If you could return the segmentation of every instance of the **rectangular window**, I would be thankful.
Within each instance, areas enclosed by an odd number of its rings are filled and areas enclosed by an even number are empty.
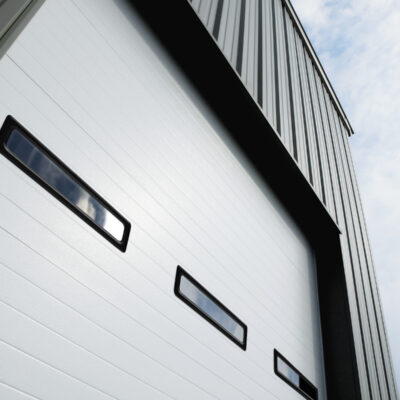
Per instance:
[[[183,301],[234,342],[246,351],[247,335],[247,326],[241,321],[220,302],[182,268],[178,265],[177,270],[174,290],[177,297]]]
[[[108,240],[122,251],[126,250],[130,229],[130,223],[124,218],[71,170],[15,120],[9,115],[0,131],[0,152],[49,192]]]
[[[276,350],[274,350],[274,370],[276,375],[277,375],[298,392],[303,395],[306,399],[317,400],[318,398],[318,391],[316,387],[307,379],[288,361]]]

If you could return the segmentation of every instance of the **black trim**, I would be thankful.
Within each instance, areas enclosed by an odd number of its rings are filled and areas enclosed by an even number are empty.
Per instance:
[[[245,351],[247,344],[247,325],[245,324],[213,295],[187,272],[180,266],[177,266],[176,277],[175,279],[174,290],[175,295],[187,305],[200,315],[227,337]],[[181,293],[179,289],[182,275],[186,278],[191,282],[207,296],[211,300],[242,327],[244,331],[244,335],[243,342],[238,341],[235,337],[228,332],[220,325],[211,318],[199,308],[195,304],[189,300]]]
[[[87,184],[36,138],[25,128],[10,115],[6,119],[0,131],[0,153],[28,175],[32,179],[61,202],[116,247],[123,252],[126,251],[131,225],[129,221],[127,220],[118,212],[93,189]],[[12,155],[5,146],[10,135],[14,129],[26,137],[29,141],[72,178],[79,186],[84,188],[89,193],[121,222],[124,226],[124,233],[120,242],[98,225],[78,208],[66,199],[56,190],[38,176],[22,162]]]
[[[309,400],[318,400],[318,389],[291,363],[281,354],[274,348],[274,370],[275,374],[291,387],[299,393],[304,397]],[[292,382],[286,378],[287,377],[281,374],[278,368],[278,358],[285,362],[288,366],[298,374],[300,379],[298,387]],[[311,396],[301,387],[308,386],[315,392],[315,396]]]

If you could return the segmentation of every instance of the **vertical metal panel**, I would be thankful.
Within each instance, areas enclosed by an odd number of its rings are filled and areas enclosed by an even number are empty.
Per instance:
[[[219,41],[219,39],[221,23],[222,14],[224,6],[224,0],[218,0],[214,22],[212,30],[212,33],[215,39],[215,40]]]
[[[363,209],[355,175],[354,166],[352,160],[347,137],[345,137],[347,131],[341,123],[342,132],[341,136],[345,152],[349,172],[352,180],[353,192],[357,206],[357,212],[358,222],[361,232],[362,248],[366,263],[367,272],[372,293],[373,308],[375,316],[375,321],[377,325],[379,345],[381,350],[381,354],[383,358],[383,371],[388,392],[389,398],[396,398],[396,392],[395,381],[393,376],[392,365],[386,337],[385,326],[380,305],[380,301],[378,289],[374,271],[370,248],[368,241],[368,235],[365,224],[365,220],[363,216]]]
[[[210,6],[208,14],[206,27],[208,28],[209,32],[213,32],[212,31],[215,21],[218,4],[218,2],[216,1],[211,0],[210,2]]]
[[[244,16],[244,20],[242,18],[243,13],[241,11],[241,17],[240,22],[244,21],[243,25],[243,46],[241,68],[241,76],[243,82],[247,88],[247,77],[249,65],[249,59],[250,61],[249,52],[250,52],[249,48],[250,44],[249,39],[250,26],[249,22],[251,17],[250,16],[250,1],[246,1],[244,6],[245,8]]]
[[[278,36],[277,27],[277,20],[276,13],[277,15],[276,7],[277,9],[276,1],[272,0],[271,6],[272,26],[272,39],[274,67],[274,81],[275,103],[275,111],[276,111],[275,115],[276,127],[277,132],[281,137],[281,131],[280,102],[279,79],[278,56],[278,46],[277,41],[278,43],[277,34]]]
[[[261,108],[263,108],[263,74],[263,44],[264,40],[263,29],[263,0],[258,0],[257,23],[257,88],[256,90],[257,94],[256,98],[258,103]]]
[[[231,1],[224,1],[224,4],[222,9],[220,27],[219,33],[218,42],[223,52],[226,39],[228,26],[230,22],[229,19],[229,14],[232,6]],[[231,60],[227,57],[229,61]]]
[[[292,82],[293,114],[295,129],[296,143],[298,156],[297,159],[299,166],[304,175],[308,176],[307,165],[307,154],[305,149],[304,126],[302,118],[302,113],[300,89],[300,84],[298,70],[298,66],[296,50],[296,45],[297,39],[291,19],[287,18],[288,40],[288,48],[290,60],[290,73]]]
[[[293,72],[292,64],[293,62],[293,53],[291,47],[293,40],[292,31],[291,29],[292,25],[291,20],[285,8],[283,11],[284,30],[285,44],[286,60],[287,68],[288,90],[290,110],[290,126],[289,135],[291,139],[292,143],[292,148],[293,156],[296,161],[298,160],[298,147],[297,140],[296,123],[294,105]]]
[[[345,199],[345,191],[343,188],[343,178],[334,138],[335,134],[335,125],[332,113],[333,111],[326,91],[324,91],[324,104],[328,114],[329,134],[329,138],[331,145],[340,198],[340,206],[338,206],[338,212],[339,226],[343,227],[344,231],[341,240],[345,270],[352,323],[356,352],[357,364],[359,372],[360,386],[362,398],[370,398],[371,388],[368,365],[366,360],[365,345],[360,323],[361,315],[354,273],[352,266],[352,258],[349,235],[349,231],[346,212]]]
[[[332,216],[336,216],[336,208],[334,196],[333,192],[332,177],[332,173],[330,164],[326,137],[326,124],[320,102],[320,96],[319,77],[315,73],[313,70],[312,83],[314,90],[314,96],[315,115],[317,120],[318,132],[323,173],[324,178],[324,182],[326,201],[326,206],[330,212]]]
[[[309,141],[309,132],[307,127],[305,101],[303,88],[304,84],[304,80],[302,72],[302,44],[300,39],[294,31],[294,51],[296,70],[293,75],[296,76],[297,82],[296,94],[297,94],[298,111],[297,118],[299,122],[298,125],[299,129],[298,134],[299,149],[302,149],[304,167],[305,175],[311,184],[313,184],[313,177],[311,153]]]
[[[368,269],[364,255],[362,251],[362,240],[357,217],[357,206],[355,198],[355,193],[350,174],[350,170],[346,161],[346,156],[342,139],[342,127],[339,120],[335,114],[335,119],[337,131],[337,141],[342,163],[346,176],[347,192],[351,215],[352,227],[356,244],[356,248],[354,252],[358,262],[358,267],[365,306],[366,320],[368,324],[368,330],[364,330],[364,335],[369,335],[371,344],[371,348],[367,350],[372,356],[371,369],[374,373],[373,379],[376,379],[375,384],[379,394],[379,398],[385,398],[387,394],[387,390],[382,362],[382,355],[379,346],[379,339],[377,331],[371,287],[368,278]]]
[[[246,71],[247,72],[243,71],[243,75],[245,78],[245,83],[247,88],[252,95],[252,96],[256,98],[256,94],[257,66],[256,58],[257,56],[257,4],[255,0],[247,2],[248,6],[247,21],[247,35],[246,39],[247,45],[247,66]]]
[[[208,18],[210,10],[211,2],[211,0],[201,0],[200,2],[198,14],[203,24],[207,26],[208,22]]]
[[[319,139],[320,132],[319,128],[318,121],[316,114],[318,110],[317,107],[315,95],[315,88],[313,85],[313,72],[312,63],[307,54],[306,55],[306,68],[307,86],[309,90],[310,100],[310,108],[312,121],[312,125],[314,132],[314,136],[312,137],[315,148],[315,152],[319,179],[321,199],[324,204],[326,204],[326,199],[324,177],[324,171],[322,163],[321,151],[320,144],[320,137]]]
[[[321,179],[322,201],[326,205],[328,209],[332,209],[328,203],[330,198],[329,185],[329,171],[324,145],[324,134],[321,117],[318,94],[315,79],[316,72],[314,68],[310,68],[308,76],[309,80],[309,85],[311,89],[311,94],[313,106],[313,122],[315,130],[315,139],[317,151],[317,157],[320,175]]]
[[[235,15],[231,18],[234,18],[235,22],[233,27],[232,38],[232,47],[230,59],[233,66],[235,65],[237,66],[238,57],[239,49],[239,42],[240,22],[240,17],[242,6],[242,2],[241,0],[237,0],[236,8],[235,11]]]
[[[270,6],[268,1],[262,1],[260,18],[261,26],[259,32],[261,36],[261,43],[259,43],[259,52],[261,52],[261,60],[259,60],[259,68],[261,65],[261,70],[258,72],[259,76],[259,88],[262,92],[257,94],[259,95],[258,102],[262,110],[264,115],[268,115],[267,94],[267,68],[267,44],[268,41],[267,36],[269,28],[267,25],[267,19],[268,7]]]
[[[338,194],[338,190],[334,167],[333,157],[331,145],[329,139],[329,124],[328,117],[326,109],[324,105],[324,89],[321,82],[320,77],[316,74],[314,74],[317,90],[317,97],[318,108],[320,112],[322,125],[322,133],[324,145],[324,151],[326,159],[329,178],[329,181],[326,182],[329,188],[328,192],[330,195],[331,200],[330,203],[330,209],[331,214],[336,217],[334,218],[338,224],[337,207],[338,202],[339,204]]]
[[[315,130],[313,122],[312,107],[312,101],[310,92],[308,84],[308,66],[309,60],[305,51],[303,44],[300,44],[301,48],[299,52],[299,58],[301,74],[302,90],[303,95],[304,99],[304,105],[306,126],[307,132],[307,138],[309,149],[311,169],[312,171],[312,183],[316,191],[319,196],[321,195],[320,178],[315,140]]]
[[[191,0],[192,5],[195,11],[198,13],[200,12],[200,8],[202,0]]]
[[[279,86],[278,86],[280,105],[280,119],[281,135],[284,143],[290,152],[293,153],[293,143],[291,129],[291,121],[290,98],[288,80],[288,71],[286,50],[284,22],[284,10],[282,2],[278,1],[275,6],[277,33],[277,45],[278,67],[278,78]]]
[[[365,339],[367,356],[369,361],[368,363],[370,372],[372,390],[374,398],[380,398],[375,396],[384,396],[385,390],[385,378],[382,379],[382,368],[380,364],[381,355],[377,354],[378,345],[376,335],[374,335],[374,312],[371,304],[372,298],[369,290],[363,261],[360,255],[361,251],[361,244],[356,225],[356,209],[351,194],[352,189],[348,174],[348,168],[346,168],[344,159],[340,153],[343,166],[345,173],[345,182],[347,186],[347,192],[350,208],[349,212],[356,245],[355,249],[353,249],[354,258],[356,259],[358,267],[355,272],[359,278],[360,286],[358,292],[359,296],[365,304],[364,320],[369,325],[365,325],[362,333]],[[338,144],[340,146],[339,142],[341,134],[339,121],[334,114]]]
[[[239,75],[242,75],[243,66],[244,44],[245,31],[246,11],[247,7],[246,6],[246,0],[241,0],[240,5],[238,17],[237,36],[236,57],[234,65],[236,66],[236,70]]]
[[[274,56],[273,29],[272,2],[275,0],[266,0],[264,4],[265,20],[264,28],[265,30],[265,39],[264,46],[265,60],[264,65],[265,83],[264,87],[265,89],[265,93],[266,115],[274,128],[277,129],[276,112],[275,82]]]

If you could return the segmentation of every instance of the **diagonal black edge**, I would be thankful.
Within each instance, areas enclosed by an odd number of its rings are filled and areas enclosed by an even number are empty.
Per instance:
[[[319,299],[328,395],[329,399],[361,399],[353,336],[340,241],[340,231],[332,218],[329,214],[268,121],[214,41],[187,1],[162,2],[146,0],[131,0],[130,2],[173,59],[229,132],[238,145],[260,173],[312,243],[316,253]]]

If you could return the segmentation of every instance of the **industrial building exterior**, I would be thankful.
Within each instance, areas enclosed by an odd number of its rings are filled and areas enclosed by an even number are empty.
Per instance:
[[[199,0],[185,1],[71,0],[0,0],[0,400],[135,399],[398,399],[372,258],[349,145],[352,128],[289,0]]]

